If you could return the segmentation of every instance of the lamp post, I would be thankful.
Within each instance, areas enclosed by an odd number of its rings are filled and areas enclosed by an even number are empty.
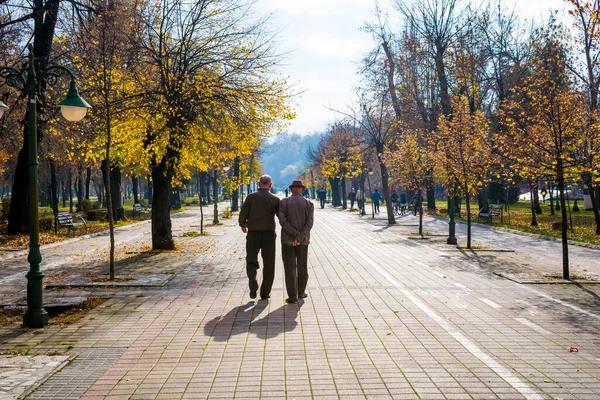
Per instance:
[[[369,187],[369,189],[371,197],[372,197],[372,193],[373,194],[370,182],[370,175],[371,177],[374,173],[373,169],[371,167],[367,175],[367,179]],[[372,209],[372,219],[374,219],[374,207],[373,200],[371,201]],[[366,201],[366,198],[365,199]]]
[[[50,66],[39,72],[39,77],[36,77],[35,64],[32,45],[29,45],[29,63],[26,76],[20,71],[14,68],[6,67],[0,68],[0,76],[6,81],[7,85],[21,90],[21,98],[27,98],[28,130],[28,155],[29,175],[28,184],[29,206],[29,231],[30,241],[28,259],[30,268],[27,274],[27,310],[23,316],[23,322],[26,327],[33,328],[39,328],[45,326],[48,322],[48,314],[43,308],[43,275],[40,271],[41,255],[39,247],[38,182],[37,116],[37,101],[40,94],[41,83],[55,85],[60,77],[68,76],[71,80],[67,98],[59,103],[63,117],[67,120],[73,122],[79,121],[84,117],[91,106],[80,97],[77,90],[73,73],[65,67],[59,66]],[[9,108],[4,104],[0,102],[0,117]]]

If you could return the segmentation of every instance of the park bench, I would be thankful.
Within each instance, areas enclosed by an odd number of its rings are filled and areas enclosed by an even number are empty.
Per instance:
[[[72,214],[65,212],[56,214],[56,220],[59,226],[63,227],[67,227],[70,233],[71,229],[75,230],[75,228],[79,226],[83,226],[87,229],[87,224],[84,218],[80,215],[76,215],[82,222],[74,222]]]
[[[481,218],[487,218],[490,225],[493,223],[493,217],[500,216],[502,213],[502,205],[498,204],[491,204],[487,207],[485,207],[479,210],[478,218],[478,222],[479,222]]]
[[[147,207],[143,207],[141,204],[137,203],[133,205],[133,217],[135,218],[136,213],[141,217],[142,214],[149,214],[150,212],[150,211]]]

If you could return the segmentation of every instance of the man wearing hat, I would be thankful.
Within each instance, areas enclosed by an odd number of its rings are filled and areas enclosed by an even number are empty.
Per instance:
[[[262,175],[259,181],[259,190],[247,196],[239,215],[239,224],[243,232],[247,233],[246,242],[246,269],[249,280],[250,298],[256,298],[259,286],[256,278],[259,267],[258,258],[259,250],[261,253],[264,268],[262,285],[260,287],[260,293],[261,299],[268,299],[273,285],[275,269],[276,228],[275,217],[279,211],[280,199],[270,192],[273,183],[270,175]]]
[[[306,288],[308,277],[307,263],[308,255],[308,247],[310,240],[310,231],[313,225],[314,217],[314,206],[312,202],[306,199],[302,195],[305,189],[305,185],[300,180],[296,180],[289,186],[293,196],[281,200],[279,211],[279,221],[282,228],[281,234],[282,248],[282,256],[284,265],[286,288],[288,296],[286,303],[296,303],[298,299],[307,297]]]

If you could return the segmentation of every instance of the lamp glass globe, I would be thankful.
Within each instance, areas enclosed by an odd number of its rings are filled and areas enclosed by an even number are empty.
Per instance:
[[[64,118],[68,121],[73,122],[77,122],[81,120],[86,116],[87,112],[87,108],[85,107],[70,106],[66,105],[61,105],[61,112]]]

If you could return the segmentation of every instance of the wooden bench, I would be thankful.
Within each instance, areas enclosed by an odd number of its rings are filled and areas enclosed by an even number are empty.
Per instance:
[[[150,212],[147,207],[143,207],[141,204],[137,203],[133,205],[133,217],[135,218],[136,213],[141,217],[142,214],[149,214]]]
[[[65,212],[56,214],[56,220],[59,226],[63,227],[67,227],[70,233],[71,229],[75,230],[76,227],[81,226],[85,226],[87,232],[87,224],[84,218],[80,215],[76,214],[76,215],[82,222],[74,222],[72,214]]]
[[[490,204],[488,208],[483,208],[479,210],[478,218],[478,222],[479,222],[481,218],[487,218],[490,225],[493,223],[493,217],[500,216],[502,213],[502,208],[503,206],[499,204]]]

